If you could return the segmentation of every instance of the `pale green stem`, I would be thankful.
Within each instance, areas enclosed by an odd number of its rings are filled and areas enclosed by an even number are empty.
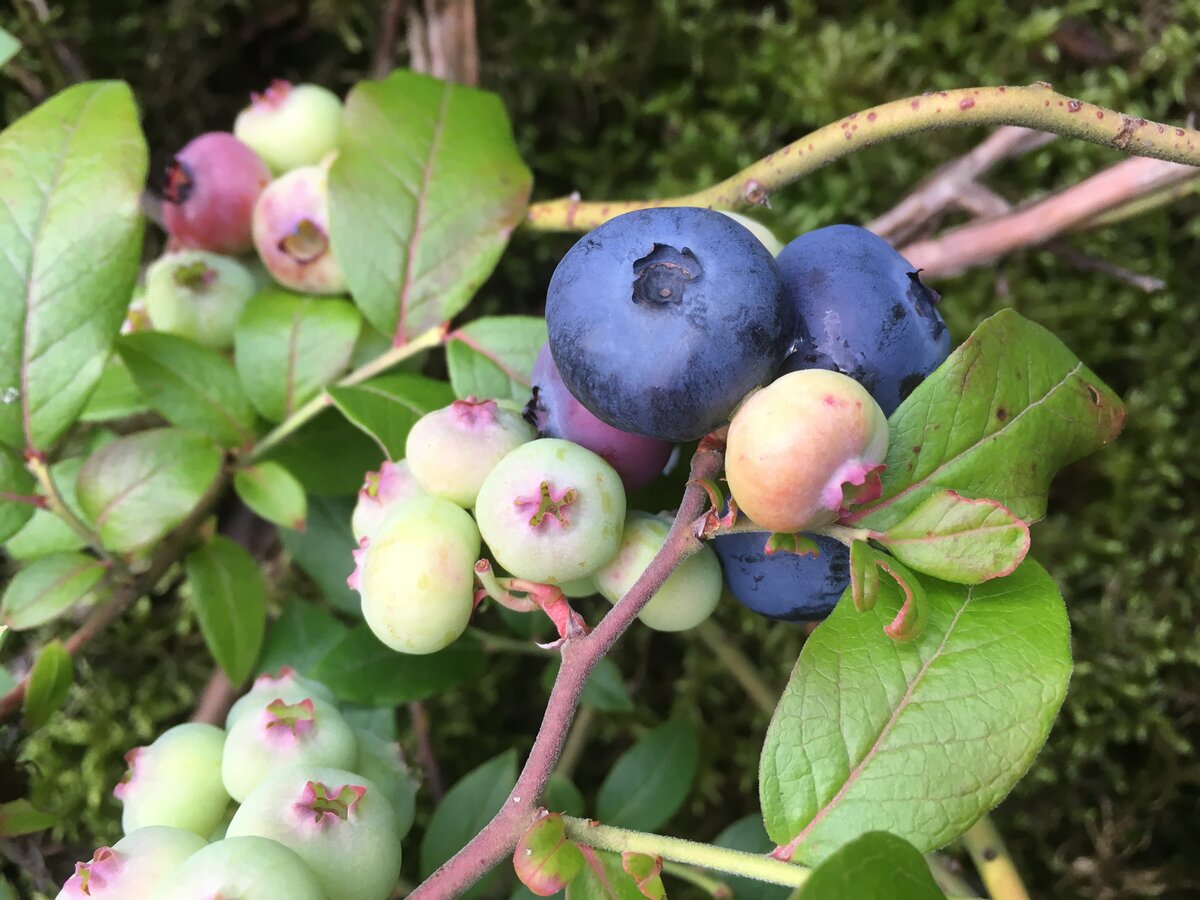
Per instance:
[[[586,749],[595,715],[595,711],[591,707],[581,706],[576,716],[556,765],[555,773],[569,780],[573,777],[574,772]]]
[[[862,541],[880,537],[879,533],[871,530],[834,525],[830,525],[815,529],[811,533],[819,534],[830,537],[849,547],[857,540]]]
[[[932,92],[883,104],[846,116],[774,152],[715,186],[692,194],[648,200],[583,202],[576,196],[530,205],[525,223],[529,229],[553,231],[587,231],[617,215],[639,208],[688,206],[729,209],[766,204],[772,194],[804,176],[868,146],[934,129],[984,125],[1017,125],[1087,141],[1138,155],[1200,166],[1200,132],[1187,128],[1158,123],[1084,102],[1054,92],[1049,85],[1040,83],[1029,86],[993,86]]]
[[[67,505],[55,481],[49,465],[41,457],[32,457],[27,462],[27,467],[37,482],[46,500],[46,508],[58,517],[83,541],[103,557],[112,562],[120,574],[127,574],[124,564],[114,558],[103,546],[99,535],[76,515]]]
[[[925,859],[938,886],[945,894],[953,894],[968,897],[976,897],[978,893],[963,878],[953,871],[939,853],[929,853],[925,855]]]
[[[691,867],[670,861],[664,861],[662,865],[663,873],[691,884],[703,891],[715,900],[724,900],[733,896],[733,891],[727,884],[712,878]]]
[[[1029,900],[1029,895],[1001,837],[989,817],[985,815],[963,835],[963,840],[992,900]]]
[[[768,857],[691,841],[597,824],[588,820],[563,816],[566,836],[577,843],[595,848],[619,853],[632,852],[661,857],[665,860],[717,870],[769,883],[790,886],[801,886],[808,878],[811,872],[805,868]]]
[[[553,650],[544,649],[531,641],[524,641],[476,628],[468,628],[468,633],[474,637],[485,651],[507,653],[532,656],[548,659],[557,658],[558,654]]]
[[[710,620],[706,620],[694,629],[694,633],[712,652],[743,689],[750,700],[769,716],[773,714],[778,698],[778,691],[771,688],[759,673],[757,666],[729,639],[721,628]]]
[[[413,340],[389,350],[355,370],[337,382],[336,387],[346,387],[361,383],[395,366],[418,353],[439,345],[445,339],[446,329],[442,326],[438,326],[427,331]],[[300,428],[330,405],[332,401],[325,390],[297,409],[258,442],[248,455],[248,460],[252,462],[261,458],[264,454]]]

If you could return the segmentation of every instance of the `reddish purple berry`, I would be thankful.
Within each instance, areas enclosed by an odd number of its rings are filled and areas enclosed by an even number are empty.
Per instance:
[[[224,132],[209,132],[194,139],[181,150],[167,169],[163,211],[164,224],[174,247],[206,250],[220,254],[235,255],[246,252],[252,247],[251,224],[256,202],[271,179],[271,172],[256,153],[231,134]]]

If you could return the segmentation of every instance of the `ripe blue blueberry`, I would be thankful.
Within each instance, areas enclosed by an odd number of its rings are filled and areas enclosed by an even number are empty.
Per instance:
[[[806,535],[814,540],[820,551],[818,557],[804,556],[782,550],[768,555],[764,548],[770,535],[765,532],[745,532],[718,536],[713,542],[728,587],[738,601],[751,610],[771,618],[789,621],[821,620],[831,612],[849,583],[849,551],[843,543],[822,535]]]
[[[791,241],[777,256],[787,298],[798,320],[805,324],[812,339],[802,341],[784,363],[784,372],[808,368],[829,369],[850,376],[865,386],[887,416],[891,414],[917,385],[946,359],[951,349],[949,333],[937,309],[938,295],[922,283],[916,270],[888,242],[864,228],[850,225],[834,225],[807,233]]]
[[[636,211],[616,217],[584,236],[559,263],[549,286],[546,310],[551,352],[569,392],[600,419],[624,431],[679,443],[698,438],[727,421],[740,399],[775,373],[794,338],[791,312],[785,304],[774,258],[748,230],[722,213],[696,208],[662,208]]]

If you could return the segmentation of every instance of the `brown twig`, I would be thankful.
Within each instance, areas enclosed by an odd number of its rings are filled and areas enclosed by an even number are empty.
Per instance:
[[[588,636],[566,642],[562,648],[562,663],[532,750],[513,790],[496,816],[462,849],[409,895],[409,900],[442,900],[460,895],[512,851],[520,835],[536,814],[538,802],[566,741],[582,690],[594,666],[603,658],[674,569],[702,546],[691,530],[708,499],[699,482],[715,477],[721,465],[722,452],[704,441],[692,461],[691,479],[663,547],[626,595]]]
[[[371,68],[372,77],[378,79],[383,78],[394,68],[395,58],[395,51],[399,30],[400,22],[406,12],[407,0],[386,0],[380,19],[379,34]]]
[[[153,590],[157,583],[175,563],[182,552],[189,544],[228,484],[229,474],[223,470],[187,518],[160,543],[147,568],[130,580],[115,587],[111,597],[92,612],[64,644],[67,651],[73,656],[117,618],[131,603]],[[7,719],[20,710],[30,679],[26,676],[0,699],[0,721]]]
[[[415,758],[423,774],[425,783],[435,803],[440,803],[444,795],[444,787],[437,758],[433,748],[428,713],[423,703],[419,701],[413,701],[407,704],[410,721],[416,742]]]
[[[867,224],[867,228],[894,243],[903,243],[912,239],[947,208],[963,205],[964,194],[970,191],[978,178],[1003,161],[1035,150],[1056,139],[1056,135],[1018,126],[1006,126],[996,130],[978,146],[964,155],[939,167],[895,207]]]
[[[929,240],[918,241],[903,248],[900,252],[925,275],[931,278],[953,276],[973,266],[981,265],[1016,249],[1043,244],[1104,212],[1126,204],[1142,196],[1199,177],[1200,170],[1191,166],[1136,156],[1121,162],[1051,197],[999,217],[966,225]]]
[[[1154,293],[1165,289],[1167,285],[1165,281],[1154,276],[1138,273],[1118,265],[1108,260],[1085,253],[1063,242],[1055,241],[1048,245],[1048,249],[1053,253],[1082,271],[1097,271],[1129,284],[1146,293]]]
[[[213,672],[203,690],[199,701],[190,720],[191,722],[209,724],[219,726],[223,724],[236,696],[236,690],[223,670],[217,666]]]
[[[410,64],[414,70],[427,73],[439,78],[468,85],[477,85],[479,80],[479,61],[474,0],[424,0],[421,11],[415,2],[408,6],[408,27],[407,38],[410,54]]]

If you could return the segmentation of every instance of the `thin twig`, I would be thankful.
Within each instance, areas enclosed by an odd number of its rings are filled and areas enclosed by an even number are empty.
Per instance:
[[[432,743],[430,726],[428,714],[424,704],[419,701],[412,701],[406,705],[417,745],[415,757],[423,774],[425,783],[435,803],[440,803],[444,795],[444,790],[440,769]]]
[[[1144,275],[1118,265],[1106,259],[1087,254],[1061,241],[1055,241],[1047,246],[1050,251],[1072,265],[1083,271],[1097,271],[1129,284],[1146,293],[1155,293],[1165,289],[1167,285],[1166,281],[1150,275]]]
[[[1035,150],[1056,139],[1056,135],[1017,126],[1008,126],[997,129],[976,147],[961,157],[940,166],[895,207],[867,224],[868,229],[896,244],[910,240],[949,207],[962,205],[964,193],[984,174],[1003,161]]]
[[[203,690],[199,701],[191,717],[190,722],[222,726],[236,696],[236,690],[222,669],[218,666],[213,672]]]
[[[1192,166],[1146,158],[1134,158],[1125,160],[1044,200],[993,219],[968,224],[935,238],[910,244],[901,250],[903,256],[930,278],[951,276],[1020,248],[1041,245],[1104,212],[1123,205],[1140,196],[1200,177],[1200,171]]]
[[[985,815],[964,835],[963,840],[992,900],[1029,900],[1029,895],[1013,862],[999,834],[989,817]]]
[[[774,152],[713,187],[691,194],[659,199],[582,202],[577,195],[531,205],[524,225],[535,230],[586,231],[621,213],[651,207],[695,206],[726,209],[765,204],[773,193],[804,176],[865,147],[929,130],[976,125],[1017,125],[1113,147],[1126,153],[1200,166],[1200,134],[1193,129],[1152,122],[1055,93],[1048,84],[1021,87],[1013,86],[968,88],[935,92],[887,103],[849,115]]]
[[[699,550],[701,545],[692,530],[708,499],[699,482],[716,477],[722,462],[722,452],[713,444],[704,440],[693,458],[691,477],[668,536],[658,554],[623,599],[614,606],[589,635],[565,642],[561,650],[563,661],[550,696],[534,745],[515,787],[498,813],[469,843],[410,894],[410,900],[442,900],[460,895],[511,852],[519,837],[537,813],[539,799],[562,751],[584,686],[593,668],[603,658],[681,561]]]
[[[758,708],[769,716],[773,714],[778,698],[778,691],[771,688],[759,673],[757,668],[749,659],[725,634],[720,627],[708,620],[699,625],[693,632],[725,667],[742,688],[748,697]]]
[[[395,51],[399,30],[400,21],[405,15],[407,0],[387,0],[380,18],[379,34],[371,68],[372,77],[378,79],[384,78],[395,67]]]
[[[595,715],[595,711],[588,707],[583,707],[576,716],[567,739],[561,752],[555,772],[567,779],[571,779],[586,749]]]

